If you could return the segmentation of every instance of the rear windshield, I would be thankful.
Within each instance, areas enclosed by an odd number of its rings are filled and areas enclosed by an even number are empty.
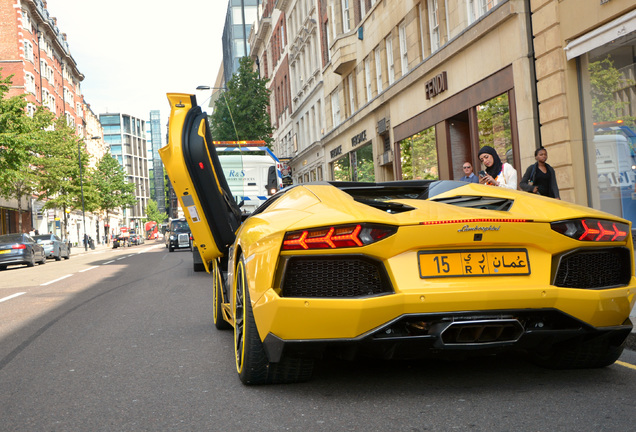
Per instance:
[[[5,235],[0,235],[0,242],[5,243],[23,242],[23,238],[22,234],[7,234]]]

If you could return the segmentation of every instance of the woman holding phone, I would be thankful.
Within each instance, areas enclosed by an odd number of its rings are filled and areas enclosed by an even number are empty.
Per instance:
[[[517,171],[509,163],[503,163],[494,148],[490,146],[484,146],[479,150],[478,157],[486,169],[480,172],[480,183],[485,184],[513,189],[517,190]]]

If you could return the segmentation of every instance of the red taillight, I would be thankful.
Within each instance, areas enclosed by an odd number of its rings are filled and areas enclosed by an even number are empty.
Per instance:
[[[26,245],[22,244],[14,244],[13,246],[12,244],[12,249],[26,249]]]
[[[582,241],[609,242],[620,241],[624,241],[627,237],[629,233],[629,224],[605,220],[593,219],[578,219],[551,223],[552,229],[571,238]]]
[[[336,249],[338,248],[357,247],[368,245],[385,238],[397,232],[397,227],[374,225],[359,224],[355,225],[336,226],[316,228],[306,230],[290,232],[285,235],[282,250]]]
[[[204,170],[202,169],[204,169],[204,165],[203,162],[199,162],[199,165],[200,169]]]

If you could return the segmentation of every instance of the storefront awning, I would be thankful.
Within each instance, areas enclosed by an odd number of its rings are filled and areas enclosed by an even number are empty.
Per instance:
[[[604,45],[616,39],[627,35],[636,31],[636,9],[580,37],[569,42],[565,48],[567,59],[571,60],[594,49]]]

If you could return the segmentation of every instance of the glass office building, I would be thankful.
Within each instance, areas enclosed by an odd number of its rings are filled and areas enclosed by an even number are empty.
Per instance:
[[[257,12],[259,0],[229,0],[225,24],[222,37],[224,77],[227,82],[238,69],[240,57],[241,58],[250,54],[250,48],[248,40],[252,25],[257,19]]]
[[[128,183],[135,183],[135,195],[137,199],[137,205],[124,209],[124,224],[130,228],[141,227],[141,220],[146,217],[145,210],[148,202],[150,189],[149,180],[146,131],[146,121],[126,114],[116,113],[108,113],[98,115],[104,131],[104,140],[110,147],[112,156],[117,159],[124,169]]]

